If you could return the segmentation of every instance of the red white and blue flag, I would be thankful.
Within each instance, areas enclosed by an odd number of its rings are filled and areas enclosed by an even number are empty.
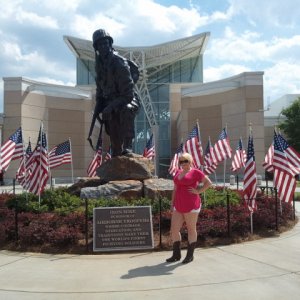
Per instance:
[[[298,173],[296,174],[300,174],[300,155],[293,147],[288,144],[286,140],[282,137],[282,135],[278,133],[278,138],[282,146],[282,148],[286,154],[287,159],[292,166],[296,169]]]
[[[188,138],[184,144],[183,147],[183,152],[186,152],[190,154],[193,158],[194,166],[199,169],[203,166],[204,162],[203,151],[199,132],[198,125],[195,125],[191,132],[189,134]]]
[[[248,208],[251,212],[255,211],[257,208],[256,202],[257,186],[257,182],[256,165],[254,151],[253,138],[252,134],[250,134],[248,142],[247,154],[247,158],[244,171],[244,180],[243,193],[243,197]]]
[[[23,144],[22,131],[21,127],[16,130],[14,134],[12,134],[6,142],[1,146],[0,155],[1,162],[0,166],[0,170],[3,172],[7,170],[11,161],[22,157],[23,155]]]
[[[227,134],[226,129],[224,128],[221,133],[218,139],[213,148],[212,155],[213,158],[215,163],[218,164],[218,163],[223,161],[228,158],[231,158],[231,154],[232,150],[230,146],[229,140]]]
[[[63,164],[73,163],[72,162],[72,158],[70,141],[68,140],[54,147],[49,153],[49,163],[50,169],[57,167]]]
[[[105,156],[104,161],[105,162],[111,159],[112,158],[111,147],[110,145],[108,150],[109,151],[107,151]]]
[[[170,175],[174,176],[176,172],[179,168],[179,157],[181,153],[182,155],[183,151],[183,143],[181,143],[179,147],[177,149],[171,162],[168,170]]]
[[[231,169],[234,173],[235,172],[244,167],[245,167],[245,164],[247,156],[246,152],[243,148],[243,145],[241,137],[238,142],[238,143],[234,157],[233,157]]]
[[[38,138],[37,145],[35,149],[29,158],[26,164],[26,168],[30,170],[30,175],[28,179],[28,183],[26,187],[28,191],[34,194],[39,195],[43,192],[46,186],[47,182],[49,178],[49,166],[48,157],[47,138],[46,134],[43,129],[43,125],[41,125]]]
[[[26,150],[24,154],[20,163],[20,165],[16,173],[16,178],[20,185],[25,189],[28,183],[28,179],[31,173],[29,169],[28,171],[26,168],[26,161],[32,154],[32,149],[30,139]]]
[[[274,132],[274,154],[273,158],[274,176],[274,185],[277,189],[279,198],[281,201],[288,202],[292,202],[295,191],[296,185],[296,181],[295,177],[298,173],[297,166],[291,164],[290,159],[285,151],[280,139],[279,135]]]
[[[153,139],[153,135],[152,133],[149,139],[146,144],[146,146],[143,152],[143,155],[144,157],[149,159],[150,160],[155,157],[155,147]]]
[[[264,162],[262,164],[263,168],[268,172],[274,172],[273,163],[274,151],[274,147],[273,143],[272,143],[268,150],[267,154],[265,155]]]
[[[209,137],[207,145],[205,152],[205,156],[204,161],[205,162],[204,169],[204,173],[207,175],[214,173],[217,167],[217,165],[214,161],[212,156],[213,148],[211,142],[210,137]]]
[[[98,168],[99,168],[102,163],[102,138],[99,138],[98,146],[98,150],[95,153],[93,158],[88,167],[87,172],[88,176],[90,177],[94,177],[96,176],[96,172]]]

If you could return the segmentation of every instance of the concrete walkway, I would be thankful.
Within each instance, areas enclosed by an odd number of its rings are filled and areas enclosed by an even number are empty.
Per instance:
[[[179,262],[169,264],[165,263],[165,259],[170,256],[170,252],[159,252],[99,255],[51,255],[0,251],[0,299],[7,300],[35,300],[96,299],[185,299],[260,300],[300,299],[300,223],[294,229],[274,238],[269,238],[241,244],[205,249],[195,249],[195,258],[192,263],[184,265]],[[300,205],[298,201],[296,208],[299,217]]]

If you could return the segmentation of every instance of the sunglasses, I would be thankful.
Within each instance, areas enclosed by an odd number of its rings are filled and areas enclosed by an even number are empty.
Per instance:
[[[179,164],[188,163],[189,163],[189,160],[181,160],[180,159]]]

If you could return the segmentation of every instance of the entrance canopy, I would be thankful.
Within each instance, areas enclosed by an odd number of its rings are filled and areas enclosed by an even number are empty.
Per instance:
[[[210,34],[209,32],[203,33],[188,37],[157,45],[144,47],[122,47],[114,45],[114,47],[119,54],[127,58],[140,57],[139,64],[142,68],[156,68],[160,66],[170,64],[182,59],[186,59],[192,57],[196,57],[204,53]],[[70,36],[64,36],[64,40],[68,46],[77,58],[81,59],[95,61],[95,56],[92,41],[82,39]]]

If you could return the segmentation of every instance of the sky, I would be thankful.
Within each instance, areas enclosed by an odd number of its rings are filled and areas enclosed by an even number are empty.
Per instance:
[[[76,59],[62,38],[66,35],[91,40],[93,32],[102,27],[113,37],[116,46],[150,46],[205,32],[210,32],[210,37],[204,56],[204,82],[214,81],[250,71],[264,71],[264,98],[265,106],[283,95],[300,93],[300,0],[174,0],[116,0],[112,1],[102,0],[0,0],[0,112],[3,112],[3,77],[21,77],[43,82],[74,86],[76,85]]]

